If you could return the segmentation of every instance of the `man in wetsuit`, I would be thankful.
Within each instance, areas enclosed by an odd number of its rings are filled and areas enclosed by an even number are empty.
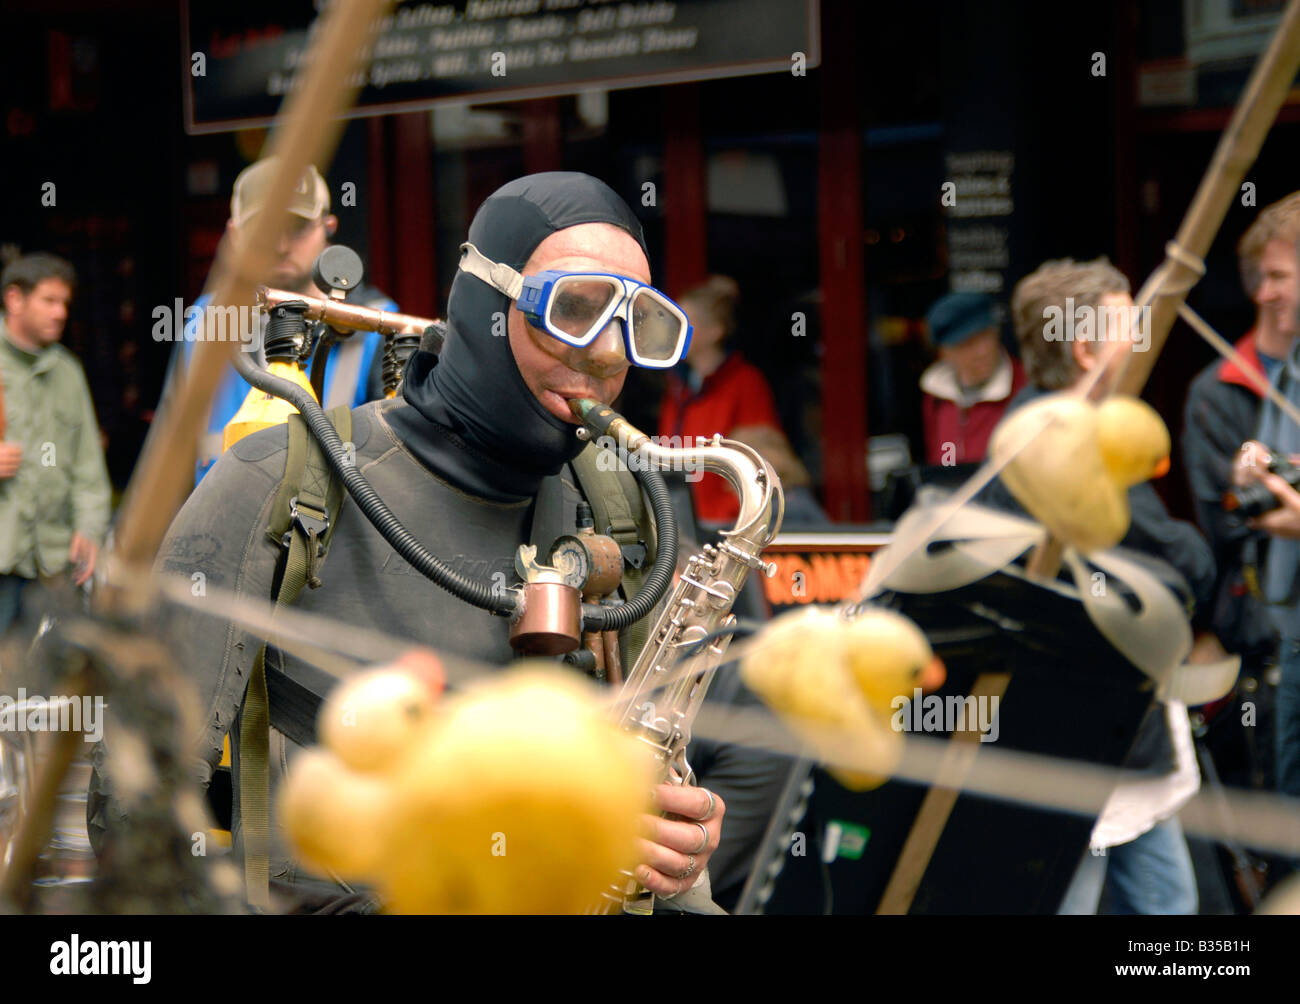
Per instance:
[[[620,391],[631,359],[671,365],[684,353],[687,330],[663,329],[680,340],[648,347],[632,337],[627,313],[608,319],[588,342],[551,323],[552,314],[526,321],[508,278],[550,271],[612,274],[632,281],[615,283],[625,307],[651,278],[640,224],[619,195],[586,175],[556,172],[524,177],[500,189],[479,208],[468,235],[475,252],[463,259],[449,298],[447,340],[440,356],[417,351],[408,363],[399,397],[354,410],[350,435],[357,466],[401,522],[424,546],[458,571],[482,582],[513,581],[516,548],[530,541],[544,486],[559,476],[568,508],[561,532],[573,532],[577,481],[569,464],[583,447],[566,400],[583,396],[611,404]],[[423,578],[395,553],[349,499],[341,508],[327,556],[317,571],[324,587],[301,591],[295,607],[345,624],[361,624],[431,648],[496,664],[511,660],[507,620],[474,608]],[[264,531],[286,468],[287,432],[283,425],[247,437],[222,456],[177,516],[159,553],[158,568],[187,576],[201,571],[209,584],[262,600],[271,596],[283,551]],[[724,812],[731,821],[733,797],[747,828],[724,863],[733,885],[744,880],[743,852],[757,844],[786,766],[775,759],[717,746],[695,752],[701,787],[659,786],[657,806],[671,816],[655,820],[637,875],[660,898],[709,889],[705,870],[720,844]],[[179,610],[169,618],[182,664],[196,681],[207,717],[198,770],[205,784],[218,762],[226,733],[231,737],[236,790],[232,832],[240,848],[240,711],[260,640],[215,618]],[[282,842],[273,837],[270,870],[272,886],[306,888]],[[270,754],[272,793],[298,746],[273,730]],[[303,670],[301,659],[268,647],[266,673]],[[111,829],[112,812],[104,812],[97,826]]]

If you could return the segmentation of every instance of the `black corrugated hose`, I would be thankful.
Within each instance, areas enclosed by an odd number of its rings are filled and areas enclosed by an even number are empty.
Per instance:
[[[518,594],[514,590],[502,591],[467,578],[442,562],[407,531],[356,467],[346,462],[346,451],[331,421],[310,394],[290,381],[275,376],[258,367],[247,352],[235,352],[235,368],[250,385],[289,402],[298,410],[322,447],[328,461],[363,514],[402,558],[433,582],[469,604],[498,615],[514,616]],[[630,602],[610,607],[583,604],[583,631],[621,630],[648,614],[668,589],[677,560],[677,528],[666,486],[657,470],[636,470],[635,475],[650,497],[658,529],[658,554],[644,586]]]

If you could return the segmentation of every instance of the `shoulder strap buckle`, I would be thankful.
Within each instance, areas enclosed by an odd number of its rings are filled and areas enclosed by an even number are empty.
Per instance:
[[[611,521],[604,531],[606,536],[610,537],[617,542],[627,565],[635,569],[642,568],[648,553],[647,545],[635,521],[629,516],[611,515]]]
[[[606,535],[615,539],[618,544],[624,560],[629,566],[635,569],[641,569],[649,551],[644,540],[638,539],[628,542],[621,541],[615,535],[612,524],[606,531]]]
[[[325,511],[301,501],[296,494],[289,502],[290,529],[285,532],[281,541],[284,546],[290,546],[294,527],[300,530],[310,539],[320,542],[331,525],[329,517]]]

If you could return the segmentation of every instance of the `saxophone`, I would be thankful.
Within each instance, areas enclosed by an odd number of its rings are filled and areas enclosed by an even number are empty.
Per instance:
[[[621,727],[646,744],[658,765],[658,780],[692,785],[695,777],[686,756],[694,721],[731,637],[727,630],[737,619],[730,611],[751,570],[761,569],[769,578],[777,569],[761,559],[761,552],[779,530],[785,512],[781,484],[770,464],[748,445],[716,436],[690,447],[670,448],[659,445],[620,416],[610,419],[607,407],[586,401],[574,404],[575,413],[586,422],[597,408],[602,412],[600,424],[588,423],[588,428],[617,438],[621,452],[626,451],[629,460],[664,469],[690,464],[725,477],[740,497],[740,512],[733,528],[722,533],[719,545],[707,545],[690,559],[676,586],[666,599],[649,635],[611,710]],[[594,912],[648,914],[653,910],[654,894],[643,888],[630,872],[625,872],[606,890]]]

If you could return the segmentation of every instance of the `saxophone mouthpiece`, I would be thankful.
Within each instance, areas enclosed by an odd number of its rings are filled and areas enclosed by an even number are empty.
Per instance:
[[[569,399],[569,406],[574,415],[597,436],[611,435],[617,437],[621,431],[634,449],[637,439],[646,438],[617,412],[607,405],[592,398]]]
[[[575,398],[568,401],[570,409],[579,420],[585,423],[590,423],[589,417],[598,412],[602,407],[614,414],[612,411],[598,401],[588,398]]]
[[[569,406],[574,415],[581,421],[585,422],[587,414],[592,410],[600,405],[599,403],[591,399],[585,398],[575,398],[568,401]]]

